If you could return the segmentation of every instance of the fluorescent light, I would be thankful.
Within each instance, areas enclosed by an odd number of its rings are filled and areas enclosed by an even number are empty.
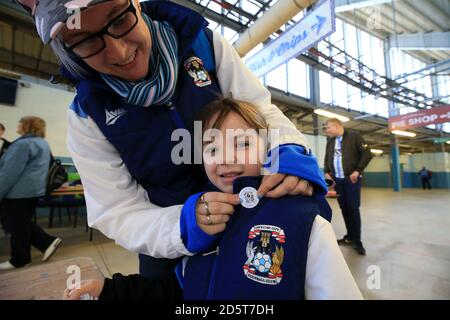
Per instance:
[[[331,118],[336,118],[343,122],[346,122],[350,120],[349,118],[341,115],[337,114],[321,109],[315,109],[314,112],[315,113],[319,115]]]
[[[394,134],[408,137],[415,137],[416,135],[415,133],[411,132],[403,131],[399,130],[395,130],[391,132]]]
[[[371,152],[378,155],[383,153],[383,150],[377,149],[370,149]]]

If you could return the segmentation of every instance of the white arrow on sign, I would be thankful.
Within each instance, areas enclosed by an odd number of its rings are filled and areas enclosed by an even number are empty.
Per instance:
[[[314,10],[310,12],[302,19],[272,42],[266,46],[260,51],[248,59],[245,63],[254,74],[259,77],[267,73],[282,64],[313,46],[326,37],[335,31],[335,25],[334,0],[324,0],[316,6]]]

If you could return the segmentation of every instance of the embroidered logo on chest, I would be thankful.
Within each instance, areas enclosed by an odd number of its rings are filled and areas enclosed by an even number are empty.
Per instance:
[[[202,87],[210,85],[212,81],[210,76],[206,69],[205,70],[204,65],[201,59],[197,57],[191,57],[184,62],[184,67],[188,73],[193,79],[195,84],[199,87]]]
[[[109,111],[105,109],[106,119],[106,124],[107,126],[114,125],[118,119],[122,116],[127,113],[127,110],[123,108],[120,108],[120,109]]]
[[[271,285],[278,285],[281,281],[283,277],[281,266],[283,262],[285,253],[282,245],[285,243],[286,239],[283,229],[276,226],[268,225],[257,225],[252,227],[249,232],[246,250],[247,259],[243,267],[244,273],[248,279],[264,284]]]

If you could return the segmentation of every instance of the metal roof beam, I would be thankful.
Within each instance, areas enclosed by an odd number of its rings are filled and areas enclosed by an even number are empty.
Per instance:
[[[336,13],[344,12],[347,11],[351,11],[355,9],[359,9],[372,6],[382,5],[382,4],[391,2],[393,0],[335,0],[335,9]]]
[[[419,10],[415,7],[404,1],[399,2],[394,4],[394,8],[395,8],[397,13],[402,12],[411,20],[419,26],[426,31],[443,31],[439,25],[435,23],[435,21],[431,19],[428,15],[428,5],[427,10],[423,11]],[[426,1],[429,3],[432,1]]]
[[[408,3],[411,6],[415,8],[418,12],[425,13],[433,18],[433,23],[438,25],[442,30],[448,30],[450,27],[450,14],[449,10],[450,8],[447,3],[447,7],[443,8],[443,10],[435,5],[433,1],[413,0],[404,0],[404,3]]]
[[[389,43],[390,47],[394,47],[398,48],[402,50],[450,50],[450,32],[433,32],[429,33],[420,33],[399,35],[389,36]]]
[[[173,2],[193,10],[199,13],[205,17],[225,26],[235,31],[239,32],[245,29],[245,25],[238,22],[232,20],[212,10],[202,6],[198,4],[188,0],[170,0]]]
[[[37,73],[45,73],[50,75],[59,73],[59,66],[45,61],[40,61],[36,58],[17,53],[16,52],[13,56],[13,52],[2,48],[0,48],[0,65],[2,64],[9,65],[13,67],[15,66],[19,68],[26,69],[30,75],[34,75]]]

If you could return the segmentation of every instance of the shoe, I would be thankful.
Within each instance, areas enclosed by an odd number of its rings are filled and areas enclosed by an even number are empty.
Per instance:
[[[9,270],[16,269],[16,267],[10,263],[9,259],[8,261],[6,261],[2,263],[0,263],[0,271],[4,271]]]
[[[362,255],[366,255],[366,251],[361,242],[357,243],[354,243],[352,246],[353,248],[358,254]]]
[[[341,239],[337,240],[337,243],[340,245],[351,245],[353,244],[353,240],[349,239],[347,235],[345,236]]]
[[[10,263],[10,261],[9,260],[2,263],[0,263],[0,271],[3,271],[16,269],[28,266],[31,263],[28,263],[20,267],[17,267]]]
[[[56,238],[50,245],[46,250],[42,259],[42,261],[46,261],[54,254],[56,250],[59,246],[62,240],[61,238]]]

